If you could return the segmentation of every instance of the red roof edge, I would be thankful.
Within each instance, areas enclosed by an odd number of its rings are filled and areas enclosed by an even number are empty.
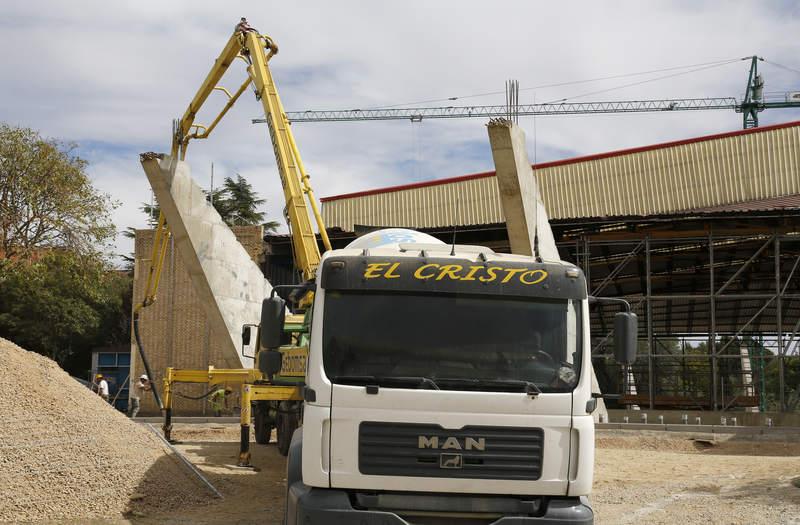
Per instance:
[[[731,132],[727,132],[656,144],[601,153],[542,163],[532,165],[533,169],[547,168],[637,153],[707,141],[800,126],[800,120],[790,122]],[[453,183],[495,176],[494,170],[480,173],[393,186],[320,198],[320,202],[325,202],[371,195]]]

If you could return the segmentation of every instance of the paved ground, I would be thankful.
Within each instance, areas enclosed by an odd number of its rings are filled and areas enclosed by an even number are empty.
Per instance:
[[[762,438],[758,441],[730,436],[717,436],[713,444],[691,440],[710,436],[690,434],[618,431],[600,431],[598,435],[593,501],[599,524],[773,524],[800,525],[800,488],[791,483],[800,477],[800,442]],[[202,525],[222,524],[281,523],[283,510],[285,471],[285,460],[278,454],[275,446],[252,446],[254,464],[261,468],[257,472],[235,468],[239,428],[234,424],[212,424],[176,425],[174,437],[185,441],[178,446],[227,497],[187,511],[135,518],[131,523],[146,525],[161,523],[174,524],[190,522]]]

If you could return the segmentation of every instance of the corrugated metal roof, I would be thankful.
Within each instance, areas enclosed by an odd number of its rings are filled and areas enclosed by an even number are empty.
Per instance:
[[[750,201],[800,194],[800,121],[783,124],[541,164],[534,166],[549,215],[553,219],[617,216],[645,216],[729,206]],[[397,226],[428,228],[464,225],[502,223],[504,219],[493,171],[465,176],[323,198],[323,216],[328,226],[353,231],[354,225]]]
[[[742,202],[692,210],[692,212],[703,213],[745,212],[760,211],[770,211],[786,209],[800,209],[800,194]]]

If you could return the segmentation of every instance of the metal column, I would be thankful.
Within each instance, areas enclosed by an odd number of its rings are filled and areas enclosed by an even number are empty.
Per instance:
[[[780,242],[780,238],[777,234],[775,237],[775,274],[776,296],[777,303],[776,306],[776,320],[778,352],[779,380],[779,403],[780,411],[783,412],[787,410],[785,399],[785,356],[783,346],[782,313],[782,288],[781,283]]]
[[[712,387],[712,410],[716,410],[718,406],[718,365],[715,345],[716,335],[716,312],[715,289],[714,255],[713,234],[713,230],[710,230],[708,235],[709,257],[709,281],[710,285],[709,294],[709,304],[710,326],[708,342],[708,350],[711,361]]]
[[[648,361],[649,406],[650,410],[653,410],[655,406],[654,361],[653,352],[654,354],[653,333],[652,319],[651,286],[651,278],[650,235],[645,237],[645,261],[646,283],[647,333]]]

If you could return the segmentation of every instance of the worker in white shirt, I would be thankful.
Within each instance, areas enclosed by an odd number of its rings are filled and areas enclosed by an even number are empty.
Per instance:
[[[107,402],[109,401],[109,389],[108,384],[102,374],[97,374],[95,378],[96,380],[96,384],[97,392],[100,397]]]
[[[146,374],[142,374],[134,384],[131,396],[131,405],[129,409],[129,417],[135,418],[140,409],[141,398],[144,392],[152,391],[152,386],[148,377]]]

